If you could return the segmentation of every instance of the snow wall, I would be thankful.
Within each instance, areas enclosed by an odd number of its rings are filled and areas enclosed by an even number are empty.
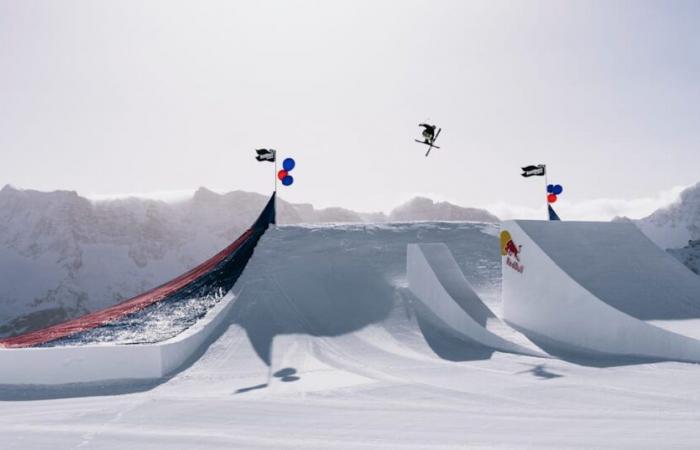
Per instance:
[[[121,345],[90,345],[40,348],[14,348],[0,349],[0,384],[34,384],[47,385],[132,379],[156,379],[168,375],[187,362],[197,349],[205,343],[223,321],[235,299],[230,291],[206,316],[181,334],[169,340],[153,344]]]
[[[655,318],[694,319],[698,317],[700,296],[700,283],[691,272],[648,240],[633,224],[618,223],[534,221],[507,221],[502,223],[501,238],[503,316],[506,321],[533,337],[546,338],[563,347],[586,352],[700,362],[700,341],[646,322]]]

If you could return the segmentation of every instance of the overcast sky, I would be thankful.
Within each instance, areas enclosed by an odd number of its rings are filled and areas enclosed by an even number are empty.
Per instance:
[[[203,186],[219,191],[240,189],[268,193],[272,188],[272,166],[254,161],[253,148],[270,147],[296,159],[295,184],[280,193],[284,199],[324,206],[342,206],[364,211],[387,210],[414,195],[423,194],[469,206],[485,206],[504,216],[530,215],[543,209],[543,179],[519,177],[520,165],[547,163],[551,181],[565,186],[559,207],[573,217],[601,218],[622,212],[636,216],[673,199],[681,187],[700,180],[700,1],[345,1],[14,1],[0,0],[0,183],[41,190],[70,189],[89,196],[184,192]],[[425,159],[423,146],[413,142],[424,119],[443,127],[438,149]]]

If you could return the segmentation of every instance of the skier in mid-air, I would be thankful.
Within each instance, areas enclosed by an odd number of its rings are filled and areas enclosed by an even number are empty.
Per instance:
[[[433,144],[441,132],[441,128],[438,128],[436,133],[436,125],[432,125],[424,123],[420,123],[418,127],[423,127],[422,135],[423,137],[423,141],[415,139],[415,141],[429,146],[429,148],[425,155],[427,157],[432,149],[433,148],[441,148]]]
[[[424,128],[422,135],[424,139],[424,143],[429,145],[432,144],[435,138],[435,131],[436,127],[437,126],[428,124],[422,123],[418,125]]]

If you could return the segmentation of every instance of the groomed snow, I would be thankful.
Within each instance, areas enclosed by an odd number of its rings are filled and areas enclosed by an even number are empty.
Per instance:
[[[500,276],[498,241],[492,225],[443,223],[407,225],[326,227],[285,227],[267,232],[237,286],[240,293],[228,318],[228,326],[183,371],[155,383],[132,383],[23,389],[0,387],[0,431],[5,448],[225,448],[373,448],[536,447],[639,448],[696,447],[700,439],[700,368],[695,364],[625,360],[586,360],[571,355],[551,360],[497,352],[456,341],[419,314],[405,281],[406,244],[417,242],[445,242],[477,292],[498,312],[497,293]]]

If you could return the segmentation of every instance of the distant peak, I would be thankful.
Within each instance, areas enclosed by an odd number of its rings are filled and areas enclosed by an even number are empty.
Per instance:
[[[194,194],[194,201],[205,201],[214,199],[218,199],[223,196],[215,192],[204,187],[199,187]]]
[[[397,207],[399,208],[409,206],[422,205],[431,206],[437,203],[433,200],[427,197],[419,196],[415,196]]]
[[[398,221],[431,220],[466,221],[491,222],[497,222],[498,218],[487,211],[483,209],[462,207],[446,201],[438,202],[426,197],[416,196],[392,210],[390,214],[391,220]]]
[[[205,195],[209,194],[218,195],[218,194],[211,190],[203,186],[201,186],[195,191],[195,195],[199,194],[201,195]]]

